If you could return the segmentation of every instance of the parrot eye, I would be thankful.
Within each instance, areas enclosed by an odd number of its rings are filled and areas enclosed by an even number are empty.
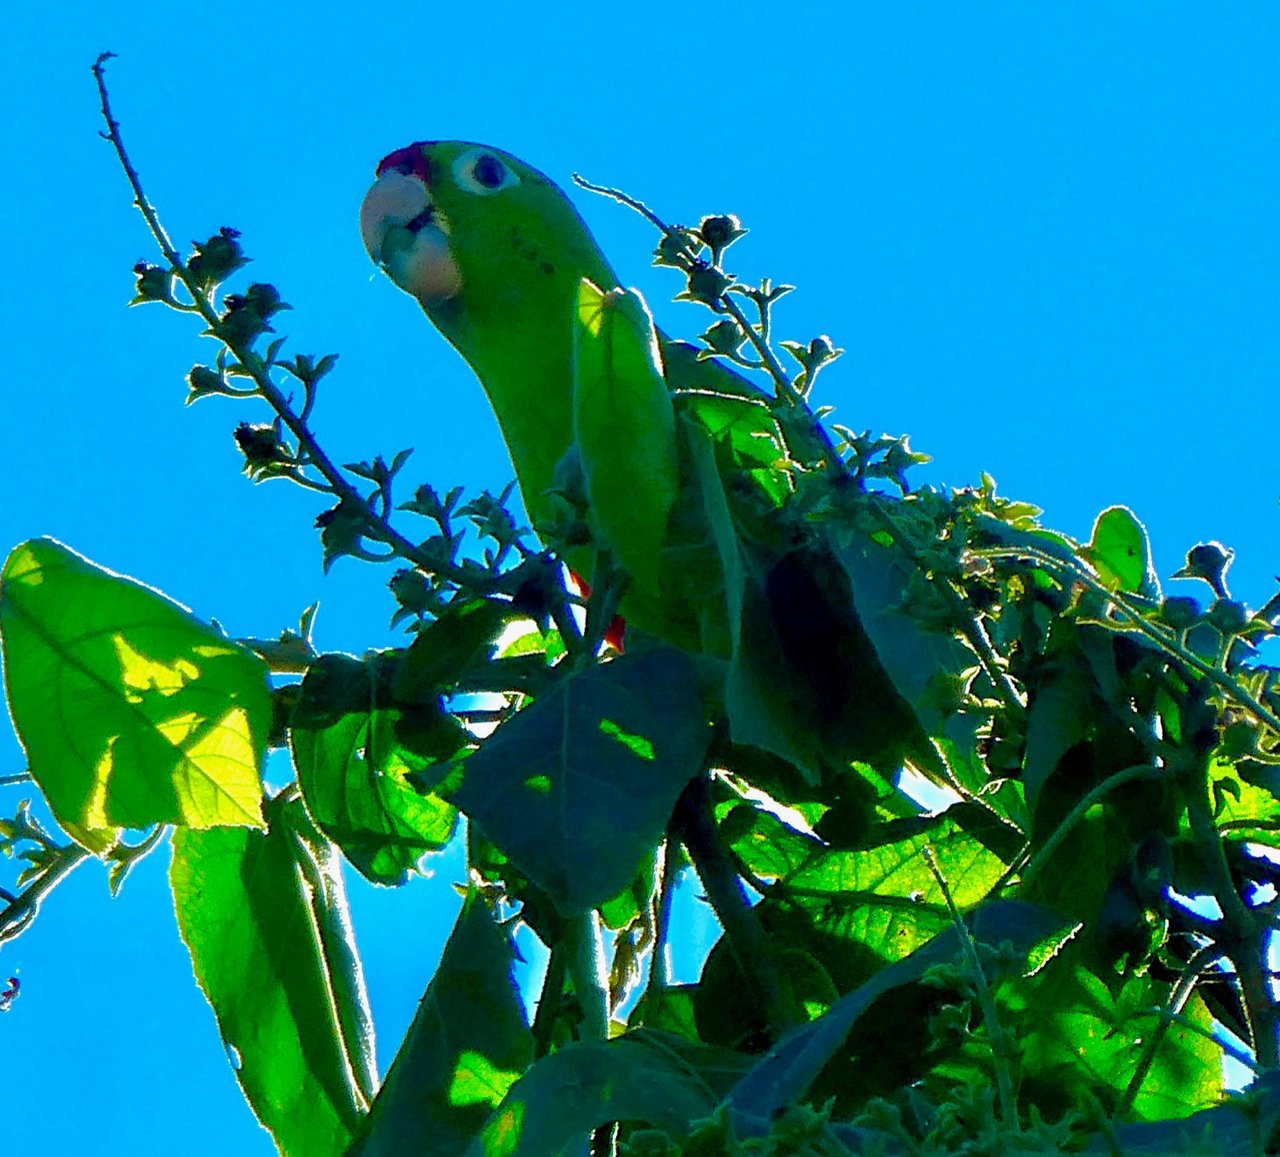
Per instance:
[[[518,183],[520,178],[494,153],[481,149],[473,149],[461,154],[454,163],[454,172],[459,184],[470,192],[487,195]]]

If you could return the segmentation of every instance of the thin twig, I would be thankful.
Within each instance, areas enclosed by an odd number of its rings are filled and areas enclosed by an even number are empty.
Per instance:
[[[58,848],[42,860],[40,874],[0,911],[0,943],[15,937],[23,931],[35,917],[42,903],[67,875],[91,854],[75,843]]]
[[[1159,778],[1166,773],[1158,767],[1142,764],[1125,768],[1111,776],[1082,797],[1058,825],[1033,857],[1029,852],[1029,845],[1015,859],[991,891],[996,893],[1015,876],[1021,874],[1021,882],[1024,886],[1042,869],[1061,843],[1087,812],[1112,792],[1129,783],[1141,780]]]
[[[1104,599],[1140,633],[1157,644],[1164,651],[1210,682],[1228,697],[1247,709],[1260,721],[1280,732],[1280,717],[1266,707],[1229,675],[1196,655],[1168,633],[1152,624],[1118,592],[1110,590],[1093,575],[1055,556],[1028,546],[1006,547],[970,548],[971,556],[989,559],[1010,558],[1031,560],[1061,578],[1079,582]]]
[[[393,548],[394,554],[469,590],[487,591],[501,588],[497,582],[481,583],[472,571],[430,556],[382,518],[325,453],[304,421],[292,408],[282,390],[273,383],[261,357],[250,348],[220,334],[219,316],[206,291],[192,275],[180,257],[143,190],[139,176],[126,151],[118,122],[112,115],[104,73],[105,62],[115,54],[102,53],[92,68],[101,98],[101,112],[109,130],[101,135],[113,145],[135,197],[135,202],[171,270],[192,297],[195,310],[234,355],[259,392],[293,434],[311,465],[324,477],[335,497],[358,512],[369,536]]]

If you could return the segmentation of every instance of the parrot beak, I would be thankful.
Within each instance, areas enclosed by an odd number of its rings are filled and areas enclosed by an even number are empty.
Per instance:
[[[371,259],[402,289],[419,300],[425,307],[455,296],[462,287],[461,277],[449,248],[447,223],[432,203],[428,187],[418,176],[388,169],[377,180],[367,193],[361,205],[360,224],[364,245]]]

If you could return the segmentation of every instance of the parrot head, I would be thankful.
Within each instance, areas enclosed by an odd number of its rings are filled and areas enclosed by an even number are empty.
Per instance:
[[[567,334],[579,282],[586,277],[610,287],[617,281],[586,226],[566,196],[547,176],[504,151],[468,142],[430,141],[416,143],[390,153],[377,165],[375,182],[364,198],[360,215],[362,238],[370,256],[397,286],[417,299],[436,325],[474,365],[478,344],[490,342],[498,330],[524,332],[532,341],[546,316],[558,314]]]

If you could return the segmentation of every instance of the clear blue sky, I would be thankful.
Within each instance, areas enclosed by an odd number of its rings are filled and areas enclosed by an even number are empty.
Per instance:
[[[279,319],[297,351],[343,355],[323,389],[314,425],[340,462],[414,446],[413,479],[499,488],[511,474],[482,395],[412,301],[373,273],[359,242],[356,211],[376,160],[412,139],[462,137],[508,148],[562,181],[574,170],[639,195],[670,220],[732,210],[753,230],[735,252],[740,273],[797,283],[778,320],[788,337],[827,332],[849,352],[825,377],[823,397],[846,425],[903,434],[936,459],[927,477],[959,486],[990,470],[1005,493],[1041,504],[1052,526],[1084,538],[1099,509],[1123,501],[1148,524],[1165,578],[1195,541],[1214,536],[1237,549],[1233,590],[1256,606],[1274,590],[1280,523],[1273,409],[1280,364],[1280,10],[1268,6],[1118,5],[746,3],[689,16],[685,4],[425,5],[247,4],[11,5],[0,22],[4,291],[0,320],[1,552],[29,536],[50,533],[103,564],[148,581],[236,635],[273,635],[319,599],[318,645],[353,652],[393,644],[384,574],[346,561],[321,577],[311,496],[282,484],[254,488],[240,476],[230,429],[260,412],[219,401],[184,410],[184,372],[210,350],[187,321],[155,307],[127,312],[134,262],[154,255],[99,125],[89,65],[102,49],[117,51],[109,76],[129,148],[175,239],[186,241],[231,224],[242,231],[255,278],[274,281],[295,310]],[[273,1150],[244,1107],[174,929],[159,853],[109,903],[102,871],[87,865],[60,890],[29,933],[0,952],[0,977],[18,973],[23,994],[0,1024],[10,1138],[53,1153],[266,1154]],[[355,887],[352,901],[387,1065],[452,921],[454,863],[397,895]],[[649,229],[616,205],[584,195],[577,199],[623,277],[646,292],[668,331],[692,336],[706,315],[661,303],[680,287],[648,264]],[[0,734],[0,774],[22,770],[21,751]],[[11,814],[19,793],[0,789],[0,814]]]

